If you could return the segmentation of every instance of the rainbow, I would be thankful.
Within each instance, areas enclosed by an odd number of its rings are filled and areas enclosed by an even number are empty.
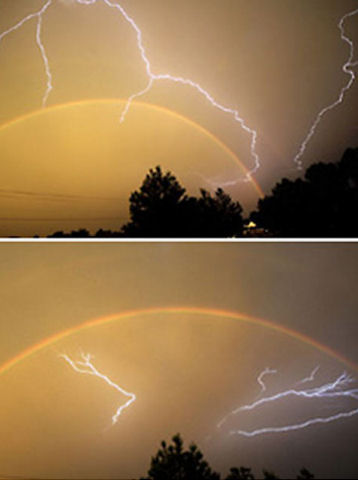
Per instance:
[[[199,124],[185,116],[167,108],[146,102],[136,100],[131,103],[144,108],[152,109],[166,114],[182,121],[188,125],[194,128],[215,142],[243,171],[247,175],[249,171],[235,153],[221,140],[212,133]],[[79,107],[94,104],[110,105],[117,104],[125,105],[128,101],[125,99],[120,99],[111,98],[105,99],[89,99],[58,104],[43,109],[39,109],[15,118],[1,125],[0,126],[0,131],[3,130],[34,117],[43,115],[49,112],[54,112],[73,107]],[[260,186],[255,179],[250,176],[250,181],[261,199],[265,196]]]
[[[203,315],[211,317],[218,317],[242,322],[266,328],[288,336],[296,340],[304,343],[335,359],[350,368],[358,372],[358,365],[353,362],[331,348],[323,344],[308,336],[287,327],[266,320],[240,313],[225,310],[199,307],[163,307],[161,308],[151,308],[126,311],[96,318],[57,333],[29,347],[1,365],[0,366],[0,375],[5,373],[18,364],[28,358],[45,348],[50,346],[63,339],[79,332],[121,320],[133,318],[137,316],[147,316],[155,314],[159,314],[176,315],[180,314]]]

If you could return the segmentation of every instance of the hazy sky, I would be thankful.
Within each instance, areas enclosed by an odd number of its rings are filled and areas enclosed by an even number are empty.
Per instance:
[[[280,426],[304,421],[314,416],[325,417],[357,408],[357,402],[351,399],[309,400],[289,398],[257,410],[230,416],[220,429],[217,423],[233,409],[259,398],[261,388],[256,378],[267,367],[278,370],[265,378],[268,396],[290,388],[312,388],[334,380],[344,371],[356,379],[358,369],[338,359],[342,355],[357,365],[357,310],[358,252],[356,244],[181,244],[169,243],[65,244],[2,244],[0,248],[1,324],[0,473],[6,475],[54,477],[112,477],[133,478],[144,474],[161,440],[181,431],[186,441],[196,441],[214,468],[225,473],[232,465],[250,465],[258,475],[261,467],[273,469],[284,478],[293,477],[304,464],[320,478],[355,478],[358,473],[356,449],[357,416],[284,434],[275,433],[249,438],[228,435],[231,430]],[[55,334],[97,318],[120,315],[130,309],[162,308],[161,312],[124,317],[86,330],[80,330],[41,349],[4,371],[3,366],[20,353]],[[80,359],[81,352],[92,354],[96,369],[138,398],[122,414],[117,424],[111,427],[111,416],[128,398],[108,386],[101,379],[77,373],[58,355],[67,354],[74,360]],[[213,309],[226,310],[259,318],[308,336],[315,342],[336,352],[331,355],[282,331],[209,313]],[[164,309],[172,307],[206,309],[195,312],[170,313]],[[296,386],[319,365],[314,382]]]
[[[245,178],[245,171],[253,168],[254,160],[250,154],[251,138],[230,115],[218,111],[195,89],[163,80],[156,82],[150,91],[139,100],[151,105],[133,105],[122,125],[118,121],[125,104],[117,101],[145,88],[147,81],[145,67],[137,47],[135,31],[116,9],[99,0],[93,5],[79,5],[74,1],[54,0],[42,19],[41,39],[48,58],[53,87],[44,110],[40,110],[46,87],[46,74],[36,38],[36,17],[0,41],[0,150],[1,166],[0,205],[0,234],[44,234],[58,228],[116,228],[127,217],[129,192],[139,186],[149,168],[159,164],[174,172],[191,193],[197,193],[199,185],[210,189],[213,182],[227,182]],[[341,39],[338,24],[343,15],[358,8],[357,0],[250,0],[200,0],[179,2],[159,0],[123,0],[122,5],[142,31],[144,44],[154,74],[168,73],[198,82],[221,104],[237,110],[250,128],[257,131],[257,150],[261,165],[254,177],[264,192],[268,192],[280,177],[298,175],[293,159],[320,110],[335,101],[350,77],[341,70],[349,55],[349,46]],[[356,147],[357,125],[357,87],[354,83],[342,105],[325,116],[302,159],[304,167],[317,160],[338,160],[346,147]],[[37,11],[45,4],[44,0],[0,0],[0,32],[4,32],[30,13]],[[253,184],[240,181],[225,189],[249,210],[255,206],[259,193]],[[357,16],[351,16],[344,24],[346,33],[352,41],[357,42]]]

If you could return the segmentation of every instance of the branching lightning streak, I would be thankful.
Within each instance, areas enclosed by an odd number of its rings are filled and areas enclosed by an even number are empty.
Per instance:
[[[147,84],[143,89],[132,94],[129,98],[121,114],[120,121],[123,122],[129,110],[133,100],[144,95],[150,91],[155,81],[165,80],[191,87],[201,95],[215,108],[231,116],[251,138],[250,151],[255,164],[246,176],[245,181],[250,180],[252,175],[260,168],[260,159],[256,150],[258,135],[256,130],[248,126],[237,110],[219,103],[213,96],[198,83],[190,79],[165,73],[156,74],[152,72],[151,65],[143,41],[142,32],[135,21],[119,3],[115,3],[110,0],[100,0],[107,6],[118,10],[123,17],[131,26],[135,32],[137,40],[137,45],[141,58],[144,63],[147,77]],[[343,72],[350,76],[349,81],[341,90],[337,100],[320,111],[300,147],[294,159],[297,166],[301,170],[303,164],[301,158],[305,152],[308,144],[315,133],[318,126],[325,114],[343,102],[346,93],[351,87],[356,77],[352,69],[358,65],[358,61],[353,62],[354,56],[354,43],[346,34],[344,27],[345,21],[358,13],[358,9],[343,15],[338,24],[342,40],[348,44],[350,51],[348,59],[342,68]],[[12,27],[0,33],[0,42],[4,37],[20,28],[29,20],[37,17],[36,41],[40,51],[44,66],[47,79],[46,89],[42,99],[42,106],[46,106],[50,93],[53,88],[51,71],[48,58],[41,36],[43,17],[49,7],[53,4],[53,0],[47,0],[39,11],[29,14]],[[87,6],[96,4],[99,0],[74,0],[78,4]],[[231,186],[236,184],[242,179],[236,179],[225,182],[220,182],[220,186]],[[215,186],[219,186],[219,183],[210,182]]]
[[[235,414],[244,411],[252,410],[264,404],[273,402],[280,399],[290,396],[294,396],[308,398],[323,398],[346,397],[350,397],[358,400],[358,388],[349,390],[339,390],[353,381],[346,373],[344,373],[334,381],[315,388],[304,390],[300,390],[290,389],[276,394],[269,397],[263,397],[250,404],[235,409],[232,413]]]
[[[231,115],[251,137],[251,154],[255,161],[253,169],[249,172],[249,176],[256,172],[260,165],[260,160],[258,155],[256,152],[257,132],[246,125],[246,123],[237,110],[225,106],[219,103],[199,84],[190,79],[174,76],[167,73],[163,74],[154,74],[151,70],[151,65],[147,55],[146,50],[143,44],[142,32],[132,17],[129,16],[123,7],[119,4],[113,3],[109,0],[103,0],[109,7],[118,9],[128,23],[132,26],[136,33],[137,37],[137,43],[142,59],[145,64],[148,82],[144,89],[130,96],[121,116],[121,122],[123,122],[133,100],[149,92],[155,81],[161,80],[165,80],[189,86],[195,89],[211,103],[213,107]]]
[[[325,107],[319,112],[306,137],[303,141],[298,152],[294,158],[294,161],[299,169],[302,169],[303,164],[301,159],[306,150],[308,144],[315,133],[317,128],[325,114],[339,105],[343,102],[346,93],[354,83],[356,76],[352,69],[353,68],[358,65],[358,61],[353,62],[354,56],[354,42],[347,36],[344,28],[344,24],[347,19],[358,14],[358,9],[355,10],[344,15],[340,20],[338,24],[338,27],[340,31],[342,41],[346,42],[349,47],[349,56],[342,68],[344,73],[350,76],[350,77],[346,85],[342,88],[336,101]]]
[[[77,373],[92,375],[102,379],[109,385],[125,396],[129,397],[129,400],[124,404],[119,407],[116,412],[112,417],[112,425],[115,425],[118,421],[119,417],[125,409],[129,407],[136,399],[136,394],[128,392],[118,385],[108,378],[109,377],[99,372],[92,363],[90,354],[81,354],[82,360],[84,361],[77,361],[75,362],[65,354],[61,354],[60,357],[65,359]]]
[[[52,76],[47,55],[41,37],[42,27],[42,23],[43,15],[52,2],[52,0],[48,0],[44,7],[42,14],[38,15],[38,18],[36,32],[36,39],[38,46],[40,50],[44,65],[47,78],[47,83],[45,92],[43,97],[42,102],[43,107],[45,107],[50,93],[53,88],[52,81]]]
[[[297,381],[297,386],[298,385],[314,381],[315,380],[315,376],[320,367],[318,366],[316,366],[309,376],[303,379],[298,382]]]
[[[46,12],[54,0],[47,0],[40,10],[34,13],[29,14],[16,24],[0,34],[0,42],[9,34],[14,32],[23,26],[27,22],[32,19],[37,18],[36,37],[36,42],[39,48],[42,58],[47,78],[47,84],[45,92],[42,101],[42,105],[45,106],[48,99],[50,93],[53,88],[52,81],[52,76],[46,51],[41,38],[42,24],[43,17]]]
[[[271,369],[267,367],[258,375],[257,380],[258,384],[260,385],[261,389],[258,395],[259,396],[267,389],[266,385],[263,380],[264,376],[268,375],[269,374],[276,374],[278,370]],[[221,427],[226,421],[234,412],[231,412],[221,419],[217,425],[217,428],[221,428]]]
[[[247,126],[244,120],[236,109],[229,108],[219,103],[201,86],[192,80],[173,76],[167,73],[163,74],[154,74],[151,69],[151,65],[143,43],[142,32],[134,20],[120,4],[111,2],[110,0],[102,0],[108,7],[117,9],[136,32],[137,44],[142,59],[144,63],[148,80],[147,84],[144,89],[131,95],[128,100],[120,119],[123,122],[134,99],[144,95],[150,91],[155,81],[160,80],[167,80],[189,86],[195,89],[202,95],[217,109],[232,116],[251,137],[251,154],[254,159],[254,166],[248,174],[247,180],[255,173],[260,166],[260,160],[256,151],[257,135],[257,131]],[[37,31],[37,42],[40,49],[46,72],[47,78],[47,87],[43,99],[43,106],[45,106],[52,88],[52,76],[44,46],[41,40],[41,34],[42,18],[47,9],[51,4],[53,0],[48,0],[40,11],[29,15],[13,27],[4,32],[0,36],[0,40],[9,33],[19,28],[27,21],[38,16]],[[76,0],[77,4],[88,5],[94,5],[99,0]]]
[[[219,429],[231,415],[235,415],[241,412],[251,411],[263,405],[276,402],[287,397],[296,397],[308,399],[325,399],[348,398],[358,400],[358,388],[347,388],[354,380],[345,372],[333,381],[314,388],[303,390],[290,389],[271,396],[261,398],[251,403],[235,409],[223,418],[218,425]],[[261,434],[287,432],[305,428],[312,425],[329,423],[344,418],[348,418],[358,414],[358,408],[346,412],[342,412],[326,417],[315,417],[307,420],[301,423],[294,424],[275,427],[265,427],[251,431],[240,430],[231,430],[230,434],[242,435],[248,437],[253,437]],[[319,367],[315,367],[310,377],[303,379],[300,383],[312,380]]]
[[[260,373],[257,379],[257,381],[261,387],[260,395],[261,394],[267,389],[265,384],[263,380],[263,377],[269,374],[276,374],[277,372],[277,370],[271,369],[267,367],[265,370]]]
[[[260,429],[255,430],[250,432],[242,430],[234,430],[230,431],[230,435],[242,435],[248,437],[252,437],[263,434],[268,433],[282,433],[301,429],[317,424],[324,424],[344,418],[349,418],[357,414],[358,414],[358,409],[347,412],[343,412],[329,417],[317,417],[306,421],[300,424],[291,425],[280,427],[268,427]]]

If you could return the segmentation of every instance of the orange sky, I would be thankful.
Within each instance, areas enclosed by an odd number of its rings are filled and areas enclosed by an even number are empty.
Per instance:
[[[103,99],[62,105],[37,112],[6,124],[0,130],[0,155],[9,159],[9,163],[2,164],[2,176],[4,188],[0,192],[3,209],[2,234],[6,235],[10,223],[14,234],[33,229],[29,218],[45,219],[37,233],[44,234],[49,228],[66,229],[87,225],[86,219],[96,219],[95,224],[118,229],[120,224],[128,218],[128,199],[131,191],[139,187],[145,174],[153,165],[153,158],[165,171],[172,170],[190,193],[198,195],[198,184],[205,183],[205,179],[219,176],[223,168],[232,168],[244,176],[247,172],[237,155],[211,133],[189,119],[163,108],[143,103],[134,103],[128,116],[132,120],[119,125],[119,116],[126,102]],[[261,193],[260,188],[253,182],[242,182],[240,189],[252,205]],[[171,157],[172,147],[176,144],[175,162]]]
[[[356,471],[356,459],[352,439],[356,430],[356,418],[291,434],[246,439],[229,437],[228,430],[242,426],[249,429],[284,419],[292,421],[310,416],[317,406],[287,402],[251,416],[234,417],[218,432],[216,425],[232,409],[256,398],[259,392],[256,376],[267,367],[278,369],[278,374],[266,380],[271,392],[292,387],[320,364],[317,382],[330,380],[345,370],[355,378],[356,371],[338,358],[343,356],[356,364],[357,245],[334,244],[124,243],[1,243],[0,248],[2,307],[0,365],[6,364],[24,351],[70,328],[73,333],[49,344],[2,371],[0,378],[2,396],[0,401],[1,441],[0,464],[2,472],[9,475],[73,478],[136,477],[143,475],[160,441],[180,431],[187,441],[196,440],[216,469],[226,472],[231,465],[241,464],[274,469],[282,475],[294,475],[303,464],[325,479],[334,471],[337,476]],[[137,397],[116,425],[110,428],[112,414],[126,398],[98,379],[74,372],[59,355],[64,354],[78,360],[82,351],[92,354],[95,367]],[[88,329],[75,329],[88,320],[110,316],[115,320]],[[334,408],[350,408],[342,400],[336,407],[319,405],[324,414]],[[283,461],[281,453],[288,440],[292,448]],[[264,320],[252,322],[242,321],[247,315]],[[347,469],[334,470],[342,461]],[[308,343],[299,339],[303,335],[310,337]],[[123,315],[134,308],[138,314]],[[227,315],[222,310],[234,311],[234,316]],[[287,336],[286,329],[298,332]],[[269,321],[275,328],[265,328]]]
[[[348,56],[348,47],[339,37],[337,23],[344,14],[356,7],[356,0],[303,0],[288,4],[286,0],[253,1],[236,0],[183,2],[175,8],[162,0],[139,2],[124,0],[123,5],[141,28],[146,49],[155,73],[165,72],[195,80],[221,103],[237,109],[250,127],[258,130],[257,149],[262,165],[254,178],[266,193],[282,175],[298,176],[292,160],[319,110],[333,101],[347,80],[341,68]],[[173,116],[154,109],[145,113],[137,106],[130,111],[125,126],[119,124],[117,116],[100,102],[94,119],[89,104],[76,108],[53,109],[0,131],[1,183],[0,187],[1,235],[47,233],[55,229],[88,228],[116,228],[126,217],[128,210],[128,193],[139,186],[148,169],[160,163],[174,172],[190,191],[198,192],[199,187],[212,188],[209,181],[224,182],[245,178],[242,170],[216,142]],[[53,88],[48,100],[48,107],[91,99],[126,98],[146,85],[145,68],[139,54],[133,29],[118,13],[101,2],[91,6],[78,5],[74,2],[54,1],[43,19],[42,36],[51,69]],[[44,67],[35,39],[36,23],[33,19],[17,31],[3,38],[0,45],[0,121],[2,125],[39,109],[46,86]],[[157,83],[141,100],[179,113],[208,131],[233,151],[247,169],[253,169],[254,160],[250,154],[250,136],[229,116],[218,111],[193,89],[164,81]],[[305,167],[318,159],[337,161],[347,146],[356,147],[356,113],[354,84],[342,106],[325,117],[303,159]],[[1,0],[0,33],[45,4],[41,0]],[[226,190],[248,209],[253,209],[258,198],[256,188],[240,182]],[[60,201],[44,197],[43,193],[82,196],[76,200],[72,197]],[[358,35],[352,18],[346,25],[347,34],[355,41]],[[116,198],[105,202],[88,200],[95,189],[95,196]],[[26,198],[18,194],[27,191]]]

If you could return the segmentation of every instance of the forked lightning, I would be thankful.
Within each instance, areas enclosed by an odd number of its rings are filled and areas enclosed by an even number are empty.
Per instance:
[[[142,96],[149,92],[156,81],[168,81],[188,86],[194,89],[201,95],[215,108],[231,116],[251,138],[250,149],[254,163],[244,180],[250,180],[252,175],[260,168],[260,159],[256,149],[258,137],[257,130],[247,125],[237,109],[221,104],[204,88],[198,83],[191,79],[172,75],[168,73],[154,73],[144,44],[141,30],[135,21],[127,12],[122,5],[110,0],[75,0],[71,2],[87,6],[102,2],[110,8],[118,11],[125,20],[130,24],[136,35],[138,49],[145,67],[147,82],[143,89],[132,94],[128,99],[120,118],[121,122],[123,122],[134,99]],[[358,61],[354,61],[354,42],[347,36],[344,26],[346,20],[358,14],[358,8],[344,15],[340,20],[337,26],[340,31],[341,40],[347,43],[349,47],[349,57],[342,67],[343,73],[349,75],[349,79],[345,86],[340,90],[338,97],[334,102],[324,107],[317,115],[307,135],[302,142],[296,155],[294,161],[300,170],[303,165],[302,158],[311,139],[325,114],[343,102],[345,95],[353,84],[356,77],[353,68],[358,65]],[[47,79],[47,84],[41,103],[45,106],[53,86],[53,80],[46,50],[41,37],[43,18],[50,6],[54,4],[54,0],[47,0],[39,10],[26,16],[17,23],[0,34],[0,41],[23,26],[28,21],[36,19],[36,41],[41,54]],[[225,182],[221,182],[221,186],[233,185],[243,179],[239,178]]]
[[[298,398],[306,400],[310,399],[323,400],[327,399],[334,400],[346,398],[347,399],[358,400],[358,388],[348,388],[354,381],[348,374],[344,372],[332,382],[325,383],[319,386],[308,389],[288,389],[270,396],[262,397],[249,404],[241,406],[233,410],[228,414],[218,423],[217,427],[220,428],[233,416],[237,414],[254,410],[264,405],[278,403],[281,399]],[[253,437],[258,435],[274,433],[283,433],[303,429],[316,424],[325,424],[343,419],[352,417],[358,414],[358,408],[342,411],[332,415],[324,416],[313,416],[302,422],[295,423],[278,426],[267,426],[249,431],[241,429],[230,429],[230,435],[239,435],[247,437]],[[315,367],[310,376],[305,378],[296,384],[302,384],[314,380],[319,367]],[[259,376],[261,386],[262,380],[262,376],[273,371],[266,369]],[[264,383],[264,389],[260,391],[267,391]]]
[[[123,404],[119,406],[116,412],[112,417],[112,425],[115,425],[118,421],[119,417],[123,412],[127,408],[136,400],[136,395],[125,390],[117,384],[110,380],[109,377],[99,372],[96,368],[91,361],[91,354],[81,354],[82,360],[80,361],[73,361],[69,356],[65,354],[61,354],[60,357],[66,360],[67,363],[78,373],[90,375],[95,376],[105,381],[109,385],[125,396],[129,397],[128,401]]]

